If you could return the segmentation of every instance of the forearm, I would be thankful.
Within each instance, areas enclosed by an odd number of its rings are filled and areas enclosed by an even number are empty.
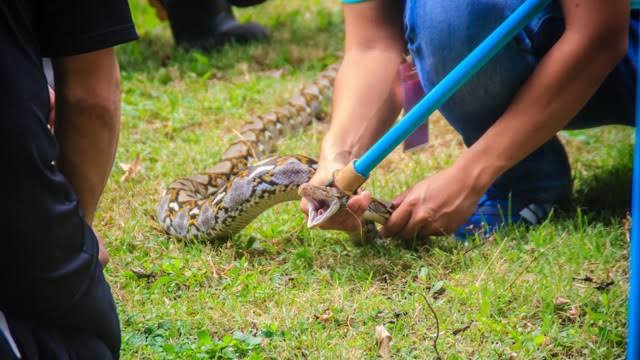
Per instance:
[[[60,154],[57,163],[60,170],[66,177],[75,190],[86,221],[91,224],[101,195],[105,186],[113,164],[118,139],[120,111],[119,72],[116,57],[107,57],[101,60],[101,69],[93,72],[96,82],[79,84],[77,80],[64,75],[75,70],[73,62],[65,64],[57,64],[56,75],[62,75],[57,79],[56,134],[60,147]]]
[[[356,158],[364,152],[389,128],[400,112],[400,103],[396,96],[395,89],[399,81],[398,68],[402,60],[401,53],[372,50],[355,50],[346,54],[335,83],[333,111],[331,126],[323,142],[321,154],[321,160],[345,164],[352,159]]]
[[[569,33],[565,33],[555,46],[550,50],[515,97],[511,105],[497,121],[457,162],[471,171],[481,187],[487,187],[501,174],[523,159],[551,138],[569,122],[582,108],[599,87],[624,53],[623,49],[612,48],[608,41],[592,42]]]

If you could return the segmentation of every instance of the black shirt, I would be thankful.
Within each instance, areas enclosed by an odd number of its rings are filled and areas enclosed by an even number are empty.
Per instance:
[[[16,40],[39,57],[62,57],[80,54],[106,48],[137,39],[137,35],[128,4],[126,0],[0,0],[0,23],[4,23],[10,28],[2,30],[8,30],[16,36]]]
[[[114,303],[97,258],[98,245],[94,232],[83,219],[75,193],[66,179],[52,164],[58,155],[58,148],[54,137],[46,126],[50,107],[47,85],[42,66],[42,57],[60,58],[95,51],[136,39],[137,35],[126,0],[0,0],[0,165],[0,198],[12,205],[0,207],[0,310],[7,316],[12,332],[17,331],[17,342],[26,358],[63,358],[57,353],[71,352],[78,358],[99,358],[97,350],[89,349],[90,356],[79,356],[78,346],[64,341],[62,334],[72,333],[97,339],[117,359],[120,346],[120,332]],[[27,320],[22,331],[14,327]],[[56,355],[40,352],[44,349],[54,351]]]

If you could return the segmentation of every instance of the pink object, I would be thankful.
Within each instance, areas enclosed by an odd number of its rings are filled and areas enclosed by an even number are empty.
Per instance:
[[[400,65],[400,75],[402,83],[403,99],[404,112],[405,114],[409,111],[423,98],[425,94],[414,65],[410,60]],[[421,125],[410,135],[406,138],[403,144],[404,153],[416,149],[427,144],[429,139],[429,133],[428,120]]]

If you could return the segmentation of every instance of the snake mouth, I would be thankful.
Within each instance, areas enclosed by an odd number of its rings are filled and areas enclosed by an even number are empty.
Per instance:
[[[308,228],[312,228],[316,227],[320,225],[337,213],[340,207],[340,202],[337,200],[330,201],[313,199],[308,197],[304,199],[306,199],[308,203],[308,215],[307,224]]]

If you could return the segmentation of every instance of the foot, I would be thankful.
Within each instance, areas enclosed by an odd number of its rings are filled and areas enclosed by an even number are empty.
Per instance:
[[[492,187],[480,200],[476,209],[470,218],[453,233],[456,239],[463,241],[478,234],[482,237],[489,237],[499,229],[506,225],[515,224],[537,225],[544,221],[548,216],[552,207],[551,204],[534,203],[510,196],[505,196],[501,194]]]
[[[237,22],[231,11],[227,11],[218,15],[215,21],[216,32],[213,37],[214,39],[214,43],[220,45],[233,41],[240,43],[265,40],[268,36],[268,32],[266,28],[254,22],[243,23],[243,24]]]

